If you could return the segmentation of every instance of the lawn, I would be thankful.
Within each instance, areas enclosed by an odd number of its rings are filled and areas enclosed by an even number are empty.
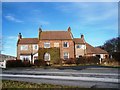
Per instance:
[[[2,87],[3,89],[7,88],[7,90],[13,88],[77,88],[79,87],[65,86],[60,85],[46,84],[43,83],[41,84],[32,83],[28,82],[18,81],[6,80],[2,80]]]

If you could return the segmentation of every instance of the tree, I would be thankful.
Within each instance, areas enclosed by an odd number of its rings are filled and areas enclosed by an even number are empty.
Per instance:
[[[116,52],[120,52],[120,37],[115,37],[117,38],[113,38],[109,40],[108,40],[103,44],[105,45],[99,46],[99,47],[105,50],[111,54],[111,53]]]

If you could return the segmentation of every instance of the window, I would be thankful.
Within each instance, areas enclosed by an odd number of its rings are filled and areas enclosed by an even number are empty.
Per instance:
[[[81,45],[77,45],[76,48],[81,48],[82,46]]]
[[[38,50],[38,45],[33,45],[33,50]]]
[[[54,43],[54,47],[59,47],[59,43]]]
[[[28,50],[28,45],[21,45],[21,50]]]
[[[68,59],[69,57],[69,53],[68,52],[64,52],[64,59]]]
[[[64,42],[63,45],[65,47],[69,47],[69,46],[68,42]]]
[[[46,42],[45,44],[44,42],[44,48],[50,48],[50,43]]]
[[[50,54],[49,53],[45,53],[44,58],[45,61],[50,61]]]

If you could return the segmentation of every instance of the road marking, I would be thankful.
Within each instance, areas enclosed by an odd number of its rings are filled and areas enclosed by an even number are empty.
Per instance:
[[[113,75],[113,76],[118,76],[118,73],[82,73],[82,72],[38,72],[36,73],[36,71],[35,72],[34,71],[25,71],[25,72],[15,72],[15,74],[22,74],[23,73],[24,74],[24,73],[27,73],[30,74],[31,72],[32,74],[74,74],[74,75],[77,74],[77,75]],[[14,72],[5,72],[5,73],[11,73],[11,74],[14,74]],[[4,72],[3,72],[4,73]]]
[[[105,82],[116,83],[120,83],[118,82],[120,79],[107,78],[103,78],[89,77],[80,77],[66,76],[56,76],[42,75],[23,75],[17,74],[19,75],[7,74],[0,74],[0,76],[5,77],[15,77],[26,78],[24,77],[29,78],[39,78],[50,79],[54,79],[67,80],[75,80],[79,81],[77,80],[86,81],[96,81]]]

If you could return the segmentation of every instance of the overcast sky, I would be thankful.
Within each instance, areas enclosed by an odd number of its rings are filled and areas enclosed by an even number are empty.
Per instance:
[[[10,55],[16,56],[16,51],[17,37],[19,32],[21,32],[24,38],[31,38],[38,37],[38,28],[42,26],[43,31],[48,30],[52,31],[55,30],[66,30],[70,26],[72,30],[73,36],[79,38],[81,34],[84,34],[85,40],[90,44],[94,46],[96,46],[103,45],[106,40],[113,38],[118,36],[118,3],[116,2],[95,2],[75,2],[65,2],[38,2],[3,2],[2,5],[2,29],[3,43],[4,45],[2,53]]]

